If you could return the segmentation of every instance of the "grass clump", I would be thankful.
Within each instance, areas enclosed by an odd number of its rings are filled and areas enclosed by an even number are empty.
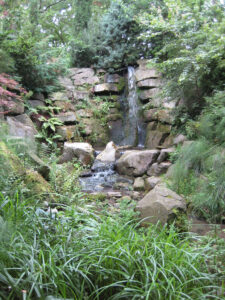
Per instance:
[[[146,229],[139,229],[136,220],[124,223],[123,219],[118,216],[108,214],[100,215],[95,213],[93,208],[86,206],[81,207],[73,206],[67,207],[56,215],[42,211],[35,206],[30,207],[29,202],[16,196],[12,199],[6,198],[1,195],[0,202],[1,213],[0,224],[1,237],[0,250],[1,261],[0,266],[0,296],[4,299],[12,299],[21,298],[24,291],[27,299],[44,298],[48,296],[77,299],[204,299],[212,297],[219,299],[216,295],[218,289],[217,274],[210,274],[206,263],[210,258],[211,244],[205,244],[201,246],[197,243],[190,242],[189,238],[183,238],[171,227],[169,231],[165,228],[150,227]]]

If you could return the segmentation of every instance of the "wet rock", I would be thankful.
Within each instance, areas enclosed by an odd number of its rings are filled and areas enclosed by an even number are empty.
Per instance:
[[[84,171],[80,173],[80,177],[82,178],[83,177],[90,177],[94,174],[90,171]]]
[[[98,160],[97,158],[94,162],[94,163],[91,168],[92,171],[95,172],[100,172],[104,171],[113,170],[114,168],[114,163],[110,162],[106,162],[108,163]]]
[[[186,205],[184,199],[180,196],[171,190],[167,188],[164,185],[160,184],[155,186],[155,188],[148,193],[143,199],[139,201],[135,209],[140,212],[141,219],[143,219],[142,224],[146,224],[151,223],[155,224],[160,221],[163,225],[177,216],[176,212],[180,211],[182,213],[186,211]]]
[[[113,92],[118,93],[119,91],[119,90],[116,84],[106,83],[102,83],[104,84],[99,84],[94,87],[94,93],[99,94],[104,93],[108,93]]]
[[[133,189],[136,191],[144,191],[145,189],[145,183],[143,178],[141,177],[137,177],[134,182]]]
[[[174,152],[176,150],[173,148],[169,148],[167,149],[162,149],[159,156],[157,160],[158,163],[160,163],[168,159],[170,154]]]
[[[145,190],[148,191],[152,190],[157,184],[161,182],[161,179],[158,177],[152,176],[150,177],[145,179]]]
[[[163,162],[159,164],[158,163],[154,163],[149,169],[147,172],[148,175],[151,176],[159,176],[166,173],[168,169],[172,164],[169,162]]]
[[[140,176],[144,174],[147,170],[151,164],[153,164],[156,160],[159,154],[159,150],[131,150],[125,152],[116,163],[116,167],[119,174],[122,174],[130,176]]]
[[[54,116],[56,118],[60,121],[65,124],[71,123],[75,123],[77,122],[77,118],[75,112],[63,112],[61,113],[60,113]]]
[[[72,160],[75,158],[79,160],[83,165],[91,165],[94,159],[94,150],[90,144],[86,143],[70,143],[66,142],[65,144],[64,142],[64,148],[63,153],[59,160],[59,163],[64,163]]]
[[[105,149],[98,155],[96,159],[101,161],[104,162],[115,162],[116,158],[116,153],[117,147],[112,141],[107,144]]]
[[[161,80],[159,79],[144,79],[146,80],[139,81],[137,84],[138,87],[141,88],[153,88],[160,87],[161,85]]]

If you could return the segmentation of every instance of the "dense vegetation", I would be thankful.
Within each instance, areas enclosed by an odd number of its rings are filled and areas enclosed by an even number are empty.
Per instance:
[[[69,67],[87,67],[104,68],[111,72],[116,71],[120,72],[129,65],[135,65],[139,58],[149,59],[149,65],[159,69],[164,79],[163,96],[180,104],[174,111],[174,132],[184,134],[192,141],[183,149],[178,148],[171,156],[174,165],[170,182],[172,188],[187,199],[191,210],[208,221],[225,223],[225,129],[225,3],[218,0],[187,0],[183,1],[167,0],[106,0],[102,1],[82,0],[0,0],[0,107],[11,109],[8,100],[11,96],[21,102],[26,92],[42,92],[47,97],[51,92],[59,89],[58,76],[66,73]],[[43,189],[34,184],[36,174],[35,167],[29,157],[26,144],[20,144],[8,136],[0,127],[0,298],[5,299],[29,299],[44,298],[48,296],[79,299],[222,299],[224,291],[224,256],[224,243],[215,239],[199,239],[178,233],[174,227],[158,227],[140,228],[134,210],[127,210],[128,203],[121,203],[120,213],[111,212],[100,196],[96,196],[95,203],[79,189],[78,177],[82,167],[76,162],[62,166],[56,165],[56,155],[48,152],[49,147],[38,149],[42,158],[51,169],[49,181]],[[48,103],[48,119],[41,119],[45,125],[39,133],[39,139],[47,142],[50,146],[54,145],[56,120],[52,119],[51,110],[57,109]],[[102,108],[96,100],[95,116],[105,122],[110,103],[105,102]],[[47,213],[45,207],[46,201],[51,208]],[[15,170],[15,164],[19,161],[19,168]],[[59,212],[53,212],[56,206]],[[29,172],[24,170],[30,166]]]
[[[15,171],[15,163],[19,155],[21,163],[18,167],[31,166],[27,152],[27,145],[1,135],[2,140],[0,147],[5,149],[4,155],[0,155],[2,168],[0,170],[0,206],[1,210],[0,221],[1,244],[0,251],[0,296],[4,299],[30,299],[43,298],[47,296],[80,299],[152,299],[181,299],[220,299],[220,285],[223,275],[222,263],[224,258],[224,243],[213,238],[200,239],[177,233],[172,225],[169,230],[165,227],[153,226],[146,228],[141,228],[136,217],[136,213],[126,207],[129,203],[124,200],[120,204],[120,213],[110,212],[108,205],[97,195],[94,206],[92,200],[81,192],[76,182],[80,167],[76,162],[62,166],[56,165],[54,154],[48,161],[51,167],[49,192],[38,190],[33,181],[28,182],[25,174],[18,177]],[[50,205],[51,209],[45,211],[46,200]],[[70,173],[65,172],[69,167]],[[48,156],[43,154],[43,159]]]

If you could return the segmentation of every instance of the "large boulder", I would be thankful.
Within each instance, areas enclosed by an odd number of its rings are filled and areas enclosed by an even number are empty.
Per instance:
[[[114,162],[116,159],[116,153],[117,147],[112,141],[107,144],[105,149],[98,155],[96,159],[103,162]]]
[[[25,114],[22,115],[19,115],[15,117],[7,117],[7,121],[9,130],[9,134],[12,136],[15,136],[23,139],[30,140],[34,144],[35,136],[38,133],[33,123],[29,117]]]
[[[160,163],[168,159],[170,154],[174,152],[175,150],[175,148],[168,148],[166,149],[162,149],[159,156],[157,160],[158,163]]]
[[[156,161],[159,154],[159,150],[129,150],[131,151],[126,151],[120,158],[117,162],[116,167],[119,174],[121,174],[131,176],[140,176],[144,174],[146,172],[150,165],[151,165]]]
[[[90,144],[86,143],[71,143],[67,142],[65,143],[64,144],[64,148],[63,153],[59,160],[59,163],[64,163],[72,160],[76,158],[79,161],[84,165],[90,165],[93,163],[94,159],[94,150],[92,146]]]
[[[143,199],[139,201],[135,209],[140,212],[141,219],[143,219],[142,224],[146,224],[151,223],[155,224],[158,222],[164,224],[171,221],[176,217],[179,212],[186,212],[186,205],[184,199],[180,196],[162,184],[157,184],[155,188],[148,193]]]

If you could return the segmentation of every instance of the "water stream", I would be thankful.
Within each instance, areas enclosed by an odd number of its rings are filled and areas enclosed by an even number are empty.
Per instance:
[[[123,114],[123,119],[122,123],[118,124],[114,131],[115,135],[111,137],[114,142],[118,145],[127,145],[140,148],[144,148],[145,138],[145,128],[142,116],[141,115],[141,106],[139,102],[135,74],[135,69],[132,67],[128,67],[128,88],[120,98],[121,111]],[[80,182],[83,190],[91,192],[94,191],[102,191],[108,189],[115,189],[116,184],[121,182],[125,184],[125,190],[126,188],[126,183],[130,184],[133,182],[116,173],[115,168],[115,164],[105,163],[95,160],[90,172],[80,178]],[[108,76],[107,82],[113,82],[113,76]]]

